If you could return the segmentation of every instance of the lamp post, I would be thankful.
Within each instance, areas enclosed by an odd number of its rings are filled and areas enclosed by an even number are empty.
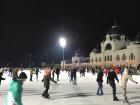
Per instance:
[[[59,39],[60,46],[63,48],[63,69],[64,67],[64,49],[66,45],[66,39],[62,37],[62,38]]]

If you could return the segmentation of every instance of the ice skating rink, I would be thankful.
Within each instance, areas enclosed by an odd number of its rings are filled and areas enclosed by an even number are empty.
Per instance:
[[[24,82],[23,87],[23,98],[22,96],[23,105],[127,105],[122,102],[122,93],[121,88],[120,88],[118,83],[116,83],[117,87],[117,95],[120,100],[121,101],[113,101],[112,96],[112,90],[110,86],[106,84],[106,77],[104,76],[103,88],[104,94],[105,95],[99,96],[96,95],[97,86],[96,77],[98,75],[93,75],[93,77],[91,73],[86,73],[85,77],[80,77],[79,72],[77,74],[77,85],[73,85],[69,80],[68,73],[67,74],[64,70],[63,72],[61,71],[60,77],[60,81],[58,81],[58,84],[53,83],[51,82],[50,90],[49,91],[50,95],[50,99],[46,99],[41,96],[42,92],[44,91],[43,82],[41,81],[43,77],[43,70],[39,75],[39,79],[37,82],[34,74],[33,76],[33,80],[31,83],[29,80],[29,73],[27,70],[23,70],[28,74],[28,79]],[[127,87],[128,96],[129,100],[132,105],[140,105],[140,75],[133,75],[133,79],[139,82],[138,84],[135,84],[130,81],[128,83],[128,89]],[[5,105],[6,95],[7,90],[9,82],[11,79],[11,77],[8,77],[6,73],[2,76],[6,78],[6,80],[4,81],[2,81],[2,83],[0,87],[0,105]]]

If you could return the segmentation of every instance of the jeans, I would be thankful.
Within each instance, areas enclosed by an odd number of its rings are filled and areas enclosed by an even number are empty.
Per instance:
[[[97,93],[95,94],[100,95],[98,94],[103,94],[103,86],[102,82],[97,82],[98,84],[98,86]]]
[[[76,83],[76,75],[73,75],[72,73],[70,80],[71,82],[72,80],[75,85]]]
[[[32,79],[33,75],[31,73],[30,75],[30,81],[32,81]]]
[[[117,97],[116,96],[116,85],[114,81],[109,81],[109,83],[112,88],[113,98]]]

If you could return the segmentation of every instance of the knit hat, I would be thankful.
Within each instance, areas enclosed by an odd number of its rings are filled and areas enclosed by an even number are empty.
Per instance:
[[[19,78],[21,79],[25,78],[23,79],[27,79],[27,77],[26,73],[22,72],[19,74]]]

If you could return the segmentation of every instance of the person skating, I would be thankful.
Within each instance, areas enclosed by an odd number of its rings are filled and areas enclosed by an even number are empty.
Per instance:
[[[52,69],[52,74],[51,72],[52,75],[53,80],[55,78],[55,74],[56,70],[54,68],[50,68]]]
[[[27,75],[23,72],[22,71],[19,75],[19,78],[15,79],[17,78],[13,78],[9,85],[9,86],[6,99],[6,105],[24,105],[22,104],[22,100],[21,97],[22,99],[22,95],[23,87],[22,89],[23,82],[27,79]]]
[[[77,68],[75,67],[71,69],[70,82],[72,81],[74,85],[77,85],[76,78],[76,76]]]
[[[116,95],[116,89],[115,78],[119,83],[118,77],[117,77],[115,72],[111,69],[109,69],[107,79],[107,85],[109,83],[112,88],[113,94],[113,101],[119,101],[119,100]]]
[[[50,80],[55,83],[58,83],[56,81],[51,78],[51,69],[48,67],[47,66],[44,70],[44,75],[43,79],[45,90],[42,95],[42,96],[46,98],[50,98],[50,94],[49,96],[48,92],[50,85]]]
[[[57,81],[59,81],[59,80],[60,68],[58,66],[56,69]]]
[[[35,71],[36,77],[36,81],[38,81],[38,77],[39,73],[41,73],[39,69],[39,67],[37,67]]]
[[[91,69],[92,75],[95,75],[95,68],[93,66]]]
[[[2,76],[4,72],[4,70],[0,70],[0,86],[1,84],[1,80],[5,80],[6,79],[2,77]]]
[[[15,68],[15,70],[13,72],[13,79],[18,79],[18,74],[19,68]]]
[[[30,81],[34,81],[32,80],[34,72],[33,68],[30,68]]]
[[[101,70],[100,69],[97,75],[97,79],[96,80],[98,84],[98,87],[96,95],[103,95],[104,94],[103,91],[103,83],[102,85],[103,81],[103,71]]]
[[[127,87],[127,84],[128,80],[129,80],[137,84],[139,82],[134,81],[132,77],[131,73],[128,69],[127,66],[124,70],[123,74],[122,75],[121,81],[120,82],[120,86],[123,92],[123,102],[125,103],[129,103],[127,96],[127,89],[126,91]]]

